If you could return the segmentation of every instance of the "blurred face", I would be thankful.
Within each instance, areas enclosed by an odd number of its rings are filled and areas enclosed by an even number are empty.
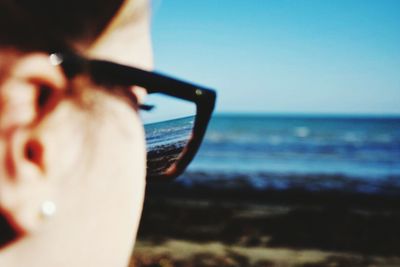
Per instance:
[[[0,224],[0,235],[3,239],[0,249],[0,266],[126,266],[133,246],[141,212],[144,193],[146,156],[143,126],[135,108],[124,99],[101,90],[84,76],[80,76],[73,80],[68,80],[60,68],[52,64],[48,54],[33,51],[28,53],[6,48],[0,50],[0,221],[7,221]],[[150,69],[152,64],[147,15],[120,25],[114,21],[100,38],[88,47],[75,46],[85,55]],[[9,228],[19,237],[10,243],[6,238]],[[143,92],[137,88],[130,88],[138,101],[143,98]]]

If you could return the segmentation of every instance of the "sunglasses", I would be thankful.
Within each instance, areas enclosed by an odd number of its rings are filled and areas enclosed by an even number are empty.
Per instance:
[[[72,78],[77,75],[83,73],[89,76],[96,84],[103,85],[105,89],[111,91],[115,88],[138,86],[146,89],[149,97],[156,97],[153,99],[168,98],[170,102],[163,100],[159,101],[159,106],[163,106],[158,113],[164,116],[151,116],[154,111],[158,109],[158,105],[150,104],[141,104],[138,108],[144,111],[143,118],[151,117],[144,124],[146,134],[147,152],[147,180],[156,181],[166,181],[171,180],[182,174],[197,152],[203,139],[215,105],[216,91],[172,78],[155,72],[151,72],[136,68],[107,61],[86,58],[74,53],[54,53],[49,56],[51,64],[60,66],[68,78]],[[186,104],[182,109],[186,112],[184,116],[177,115],[176,111],[180,108],[177,102]],[[167,113],[171,113],[169,118]]]

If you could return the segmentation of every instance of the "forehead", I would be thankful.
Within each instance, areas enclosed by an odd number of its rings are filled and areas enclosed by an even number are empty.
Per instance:
[[[150,8],[147,0],[127,0],[123,5],[119,11],[114,17],[106,28],[93,44],[89,46],[85,53],[88,57],[99,58],[124,64],[148,69],[152,69],[152,54],[150,32]]]

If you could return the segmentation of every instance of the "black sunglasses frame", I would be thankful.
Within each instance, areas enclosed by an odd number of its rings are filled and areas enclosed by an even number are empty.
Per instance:
[[[125,86],[137,86],[145,88],[148,94],[153,94],[157,93],[162,94],[192,102],[196,105],[196,113],[192,135],[189,141],[176,163],[167,170],[165,174],[157,175],[147,175],[146,179],[149,181],[169,181],[174,179],[182,173],[193,159],[198,150],[203,139],[215,105],[216,95],[216,91],[204,87],[172,78],[159,73],[147,71],[129,66],[107,61],[94,59],[88,59],[74,53],[55,53],[50,55],[50,61],[55,65],[60,65],[67,77],[71,78],[80,73],[85,73],[89,75],[93,81],[99,84]],[[112,90],[113,86],[109,86],[110,90]]]

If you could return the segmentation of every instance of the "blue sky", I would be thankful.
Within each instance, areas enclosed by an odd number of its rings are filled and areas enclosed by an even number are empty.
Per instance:
[[[202,0],[195,1],[173,0],[153,0],[153,40],[157,70],[217,89],[219,94],[217,112],[258,112],[291,113],[400,114],[400,1],[378,0],[293,0],[289,1],[255,0],[238,1],[226,0]]]

